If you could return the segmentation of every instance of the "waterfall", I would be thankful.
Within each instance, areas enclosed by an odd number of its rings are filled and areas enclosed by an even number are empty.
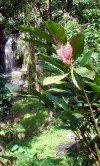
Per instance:
[[[27,70],[26,68],[22,68],[23,61],[22,58],[21,58],[17,56],[18,54],[17,47],[18,47],[17,43],[18,45],[18,40],[17,40],[19,35],[17,34],[14,34],[10,35],[7,39],[7,41],[5,45],[5,66],[6,70],[5,71],[4,76],[6,80],[6,85],[14,95],[16,95],[18,90],[22,90],[20,89],[28,86],[26,80],[25,80],[27,77]]]
[[[14,35],[10,35],[12,36],[8,37],[8,39],[5,45],[5,60],[6,72],[11,72],[13,70],[14,66],[14,60],[15,54],[15,50],[13,46],[13,44],[17,44],[16,43]]]

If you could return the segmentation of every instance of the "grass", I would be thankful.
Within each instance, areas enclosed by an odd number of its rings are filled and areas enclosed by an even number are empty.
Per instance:
[[[15,164],[17,166],[83,166],[82,161],[83,161],[81,156],[77,155],[77,153],[76,153],[72,156],[67,155],[65,154],[58,158],[56,155],[56,150],[59,145],[65,143],[70,142],[70,139],[66,138],[67,134],[73,132],[69,129],[63,128],[60,126],[64,125],[62,121],[58,119],[53,119],[53,123],[52,126],[47,129],[43,129],[43,124],[48,117],[48,110],[44,107],[35,99],[31,99],[26,101],[18,102],[13,106],[13,114],[15,114],[17,118],[16,117],[13,124],[14,125],[9,127],[8,131],[16,132],[21,136],[17,139],[15,139],[6,144],[6,148],[7,150],[6,154],[8,155],[12,155],[17,157],[17,160]],[[23,133],[27,134],[23,137],[22,133]]]

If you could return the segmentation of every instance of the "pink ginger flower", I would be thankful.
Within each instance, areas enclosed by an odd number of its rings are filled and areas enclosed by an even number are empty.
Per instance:
[[[73,58],[73,53],[72,55],[73,50],[72,47],[68,41],[66,45],[59,45],[61,46],[57,49],[57,53],[60,58],[63,62],[64,63],[68,65],[71,65],[73,61],[72,56]]]

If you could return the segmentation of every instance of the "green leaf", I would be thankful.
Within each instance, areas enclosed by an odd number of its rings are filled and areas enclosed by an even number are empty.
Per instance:
[[[17,144],[15,145],[11,148],[11,152],[14,152],[19,149],[19,146]]]
[[[99,93],[100,91],[100,84],[99,86],[94,83],[85,81],[87,85],[88,84],[91,88],[92,86],[92,88],[94,91]]]
[[[73,49],[73,54],[74,56],[73,57],[75,61],[79,55],[80,56],[83,52],[84,48],[84,35],[82,34],[78,34],[76,35],[71,39],[70,43]]]
[[[68,74],[63,74],[65,75],[54,76],[48,77],[44,79],[43,84],[44,85],[48,85],[56,83],[61,80],[68,76]]]
[[[44,39],[50,42],[51,42],[51,43],[56,45],[56,44],[53,38],[47,33],[38,28],[35,28],[31,26],[23,25],[22,26],[18,26],[15,28],[24,32],[28,32],[29,33],[39,37],[40,39]]]
[[[83,57],[80,63],[80,66],[86,66],[84,65],[88,64],[90,58],[92,54],[91,50],[90,52],[89,50]]]
[[[1,130],[0,133],[1,136],[5,136],[6,134],[7,133],[3,130]]]
[[[88,65],[87,63],[85,67],[90,70],[95,70],[93,71],[98,72],[98,68],[94,66],[94,65],[91,59],[90,59],[88,63]]]
[[[29,92],[25,91],[19,91],[19,96],[18,97],[22,96],[23,97],[34,98],[35,97],[44,102],[47,107],[52,107],[52,103],[46,95],[47,94],[43,94],[39,92],[36,90],[32,89],[30,93],[30,90]]]
[[[34,40],[30,38],[24,38],[23,40],[27,42],[29,42],[33,44],[34,45],[39,46],[51,51],[52,52],[56,54],[56,52],[54,48],[50,46],[49,46],[46,44],[42,42],[35,40]]]
[[[91,113],[89,112],[86,111],[88,110],[84,110],[78,109],[80,110],[74,110],[75,113],[78,113],[82,115],[91,115]],[[88,106],[88,105],[87,104],[87,106]]]
[[[66,34],[64,29],[60,24],[56,23],[55,22],[50,20],[51,21],[46,21],[45,24],[46,27],[50,33],[51,34],[55,36],[53,37],[56,37],[58,41],[64,44],[68,43],[67,42],[67,39]]]
[[[90,78],[88,79],[94,80],[95,76],[95,72],[87,69],[88,68],[82,67],[78,68],[75,68],[76,73],[83,77]]]
[[[75,86],[80,90],[81,90],[81,89],[77,80],[75,76],[75,72],[73,66],[71,69],[71,74],[72,80]]]
[[[75,95],[76,94],[71,91],[61,89],[55,88],[53,88],[46,91],[46,92],[52,95],[62,97],[60,96],[65,96],[67,98],[75,96]]]
[[[47,90],[47,92],[51,93],[55,92],[53,93],[66,93],[68,91],[56,88],[52,88],[52,89]]]
[[[62,98],[56,96],[50,95],[48,93],[47,97],[48,96],[51,101],[52,101],[58,106],[62,108],[66,111],[69,109],[70,110],[69,106],[68,105],[67,101],[65,102],[66,101]]]
[[[47,56],[43,54],[39,54],[39,59],[43,60],[44,61],[53,65],[61,70],[61,71],[66,72],[67,70],[67,66],[65,66],[63,62],[60,60],[52,56]]]
[[[99,87],[100,85],[100,75],[98,74],[97,74],[94,81],[95,81],[95,82]]]

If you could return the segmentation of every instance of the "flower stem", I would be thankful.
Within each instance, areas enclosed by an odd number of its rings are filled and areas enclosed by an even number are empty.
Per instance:
[[[93,110],[91,104],[85,91],[86,90],[83,90],[84,92],[85,97],[91,112],[91,114],[95,124],[96,130],[98,134],[98,135],[100,139],[100,133],[98,125],[96,121],[95,116],[93,112]]]

